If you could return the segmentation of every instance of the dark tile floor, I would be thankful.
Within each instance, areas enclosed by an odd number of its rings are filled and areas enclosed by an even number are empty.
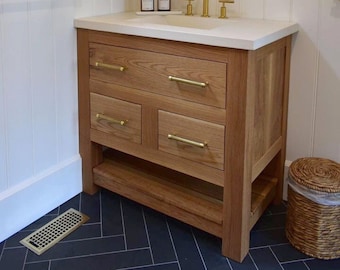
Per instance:
[[[242,264],[230,260],[220,255],[221,240],[215,237],[107,191],[102,191],[95,195],[91,196],[82,193],[67,202],[0,244],[0,270],[74,270],[78,269],[85,270],[141,269],[150,270],[198,270],[202,269],[217,270],[225,270],[229,269],[240,270],[273,270],[277,269],[290,270],[340,270],[340,259],[325,261],[311,258],[294,249],[288,242],[284,234],[285,212],[285,205],[271,206],[251,231],[251,246],[250,251]],[[89,221],[39,257],[18,242],[29,234],[71,207],[84,213],[91,217]]]

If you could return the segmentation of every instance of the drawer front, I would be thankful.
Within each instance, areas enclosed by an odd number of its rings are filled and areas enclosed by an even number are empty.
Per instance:
[[[208,122],[160,110],[158,115],[159,127],[158,144],[159,150],[165,152],[202,164],[222,170],[224,169],[224,140],[225,128],[224,126]]]
[[[141,105],[97,94],[91,92],[90,96],[91,116],[91,128],[107,133],[111,134],[116,137],[122,139],[132,142],[136,143],[141,144]]]
[[[187,100],[207,105],[225,108],[226,104],[226,64],[210,61],[143,51],[104,45],[94,43],[90,43],[90,75],[91,79],[99,80],[151,92]],[[169,76],[173,77],[170,80]]]

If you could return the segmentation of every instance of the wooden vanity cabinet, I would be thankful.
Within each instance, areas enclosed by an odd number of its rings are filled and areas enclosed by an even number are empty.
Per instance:
[[[285,152],[288,90],[291,38],[287,37],[254,51],[234,49],[79,29],[78,30],[79,134],[83,173],[83,190],[93,195],[99,187],[105,188],[222,238],[222,255],[241,262],[249,251],[249,232],[270,202],[281,202]]]

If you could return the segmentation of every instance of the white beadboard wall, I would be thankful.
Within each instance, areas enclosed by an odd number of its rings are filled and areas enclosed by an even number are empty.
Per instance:
[[[0,214],[1,218],[0,231],[0,242],[61,203],[69,199],[81,191],[81,166],[78,151],[76,43],[73,18],[132,10],[138,10],[140,0],[0,0]],[[340,162],[340,65],[340,0],[235,0],[235,4],[228,4],[228,12],[229,16],[272,19],[277,20],[294,20],[300,24],[300,31],[293,41],[287,151],[287,160],[292,161],[301,156],[317,156],[329,158]],[[210,0],[210,12],[213,17],[218,14],[220,6],[217,0]],[[185,11],[186,1],[180,0],[172,0],[172,8]],[[202,0],[195,0],[194,10],[198,15],[202,9]]]
[[[81,192],[81,162],[78,147],[77,82],[76,33],[73,27],[73,19],[77,16],[83,16],[128,10],[129,1],[45,0],[0,0],[0,217],[0,242],[67,200]]]

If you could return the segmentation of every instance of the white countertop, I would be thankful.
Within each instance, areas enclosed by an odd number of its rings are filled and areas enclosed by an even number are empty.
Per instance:
[[[135,13],[120,13],[115,14],[75,19],[74,24],[76,28],[95,30],[116,33],[179,41],[195,43],[215,46],[233,48],[250,50],[254,50],[259,48],[279,39],[294,33],[298,31],[298,25],[293,22],[267,20],[238,18],[221,19],[215,18],[204,18],[197,16],[173,15],[138,15]]]

